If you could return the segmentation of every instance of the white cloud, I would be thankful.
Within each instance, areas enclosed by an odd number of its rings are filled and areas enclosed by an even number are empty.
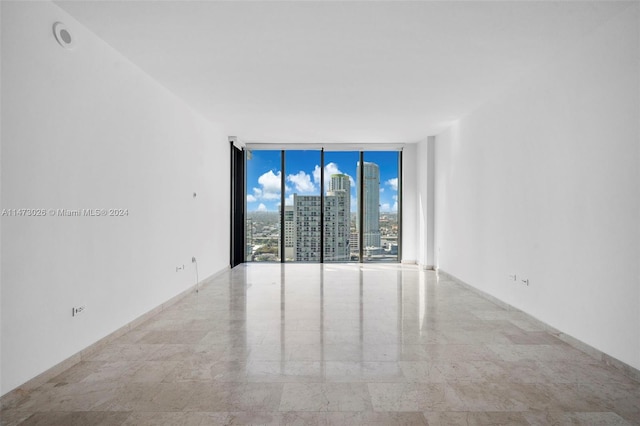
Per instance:
[[[265,200],[276,200],[280,199],[280,193],[264,192],[261,198]]]
[[[307,174],[303,171],[300,171],[296,174],[288,175],[287,180],[294,184],[297,193],[311,193],[316,190],[315,186],[311,181],[311,176]]]
[[[263,192],[279,192],[281,184],[281,173],[279,170],[277,174],[274,174],[272,170],[265,173],[258,178],[258,182],[262,187]]]
[[[381,193],[384,192],[384,187],[380,187],[380,191]]]
[[[253,188],[254,196],[258,201],[258,199],[267,200],[276,200],[280,198],[281,172],[274,173],[270,170],[258,178],[258,182],[261,186],[261,188]],[[289,189],[286,185],[284,190],[288,191]]]
[[[262,212],[267,211],[267,209],[265,205],[266,204],[260,203],[257,208],[256,211],[260,211]]]
[[[285,206],[291,206],[295,203],[294,202],[293,194],[290,194],[285,200]]]
[[[353,178],[349,175],[340,171],[336,163],[331,162],[325,165],[324,177],[325,183],[324,181],[325,190],[328,190],[331,179],[331,174],[345,174],[349,177],[350,183],[352,188],[355,187],[355,182]],[[312,174],[314,182],[319,185],[320,181],[320,169],[319,165],[316,165]]]
[[[389,186],[395,191],[399,190],[398,189],[398,178],[394,178],[386,181],[385,184]]]
[[[393,212],[397,212],[398,208],[398,195],[393,195],[391,198],[394,200],[393,205],[389,202],[385,202],[380,205],[380,211],[383,212],[388,213]]]
[[[254,196],[250,194],[248,194],[247,197],[247,202],[253,202],[257,201],[257,198]]]

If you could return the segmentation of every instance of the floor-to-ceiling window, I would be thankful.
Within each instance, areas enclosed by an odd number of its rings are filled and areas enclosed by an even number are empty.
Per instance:
[[[359,158],[359,152],[353,151],[329,151],[324,153],[324,202],[325,206],[324,223],[324,262],[340,262],[359,261],[358,238],[356,228],[356,169]]]
[[[321,185],[319,174],[315,173],[320,169],[321,152],[317,150],[286,150],[285,155],[285,169],[286,173],[285,188],[284,233],[285,261],[310,262],[321,262],[321,214],[322,204],[320,195]]]
[[[282,172],[281,151],[269,150],[253,150],[246,153],[246,225],[245,229],[246,261],[281,261],[280,244],[281,231],[280,214]]]
[[[401,151],[264,150],[252,149],[246,153],[246,223],[245,236],[247,261],[306,262],[396,262],[400,260],[399,252],[401,221],[400,209],[401,201]]]
[[[399,206],[400,202],[399,195],[399,175],[400,159],[398,151],[368,151],[364,153],[363,188],[363,198],[362,209],[363,221],[364,261],[387,262],[397,262],[399,258]]]

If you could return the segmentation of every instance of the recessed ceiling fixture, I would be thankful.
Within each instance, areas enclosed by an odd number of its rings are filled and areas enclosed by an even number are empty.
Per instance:
[[[54,35],[58,43],[63,47],[69,50],[75,49],[75,40],[68,28],[61,22],[56,22],[53,26]]]

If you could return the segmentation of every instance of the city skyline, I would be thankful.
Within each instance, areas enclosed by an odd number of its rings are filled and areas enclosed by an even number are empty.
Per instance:
[[[280,203],[281,171],[280,151],[257,150],[247,154],[247,196],[246,203],[248,212],[278,212]],[[285,162],[285,205],[293,205],[293,194],[302,195],[320,195],[320,151],[286,151]],[[380,172],[380,189],[379,204],[381,213],[397,213],[398,163],[398,151],[367,151],[364,155],[364,161],[378,164]],[[359,158],[359,152],[351,151],[325,151],[325,195],[329,188],[332,174],[344,174],[349,176],[351,182],[350,199],[350,212],[355,213],[357,208],[356,195],[357,165]]]
[[[293,192],[290,203],[281,208],[278,203],[279,212],[257,211],[247,211],[246,260],[257,261],[299,261],[303,262],[336,261],[340,262],[358,260],[362,254],[369,260],[384,261],[397,261],[398,225],[396,212],[385,213],[380,211],[381,178],[379,165],[365,160],[362,165],[363,193],[359,188],[358,178],[352,186],[353,178],[338,169],[339,173],[328,173],[323,177],[328,188],[323,198],[311,183],[311,177],[302,172],[288,176],[288,181],[301,186],[300,177],[306,177],[306,190],[316,194],[302,195]],[[355,212],[351,211],[352,187],[356,187]],[[361,163],[357,161],[355,176],[360,177]],[[359,234],[363,236],[363,251],[360,251]],[[266,159],[276,159],[274,153],[266,153]],[[364,227],[361,231],[357,217],[362,217]],[[255,193],[264,196],[264,191],[256,188]],[[265,188],[267,183],[259,178],[258,182]],[[271,186],[273,194],[277,188],[276,181]],[[387,183],[391,186],[393,181],[388,178]],[[320,177],[315,175],[314,180],[318,181]],[[292,192],[288,186],[285,191]]]

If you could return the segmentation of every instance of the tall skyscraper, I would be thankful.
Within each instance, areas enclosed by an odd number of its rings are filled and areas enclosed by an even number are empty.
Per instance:
[[[332,174],[329,189],[325,198],[325,239],[324,248],[326,261],[346,261],[350,260],[350,244],[349,240],[350,226],[350,190],[351,186],[349,176],[344,174]]]
[[[364,182],[363,212],[360,211],[361,207],[361,194],[359,181],[360,177],[360,162],[357,163],[357,175],[358,181],[357,185],[358,217],[363,216],[363,230],[359,229],[360,225],[359,220],[356,225],[358,233],[363,232],[363,236],[364,248],[371,247],[380,247],[381,243],[379,223],[379,211],[380,207],[379,202],[380,192],[379,168],[377,164],[369,162],[364,162],[364,168],[363,172]]]
[[[321,218],[321,197],[317,195],[301,195],[293,194],[293,206],[285,206],[285,259],[306,262],[320,262]],[[350,178],[346,175],[336,174],[331,176],[331,183],[324,199],[324,257],[326,261],[348,261],[350,257],[349,232],[350,220]]]

